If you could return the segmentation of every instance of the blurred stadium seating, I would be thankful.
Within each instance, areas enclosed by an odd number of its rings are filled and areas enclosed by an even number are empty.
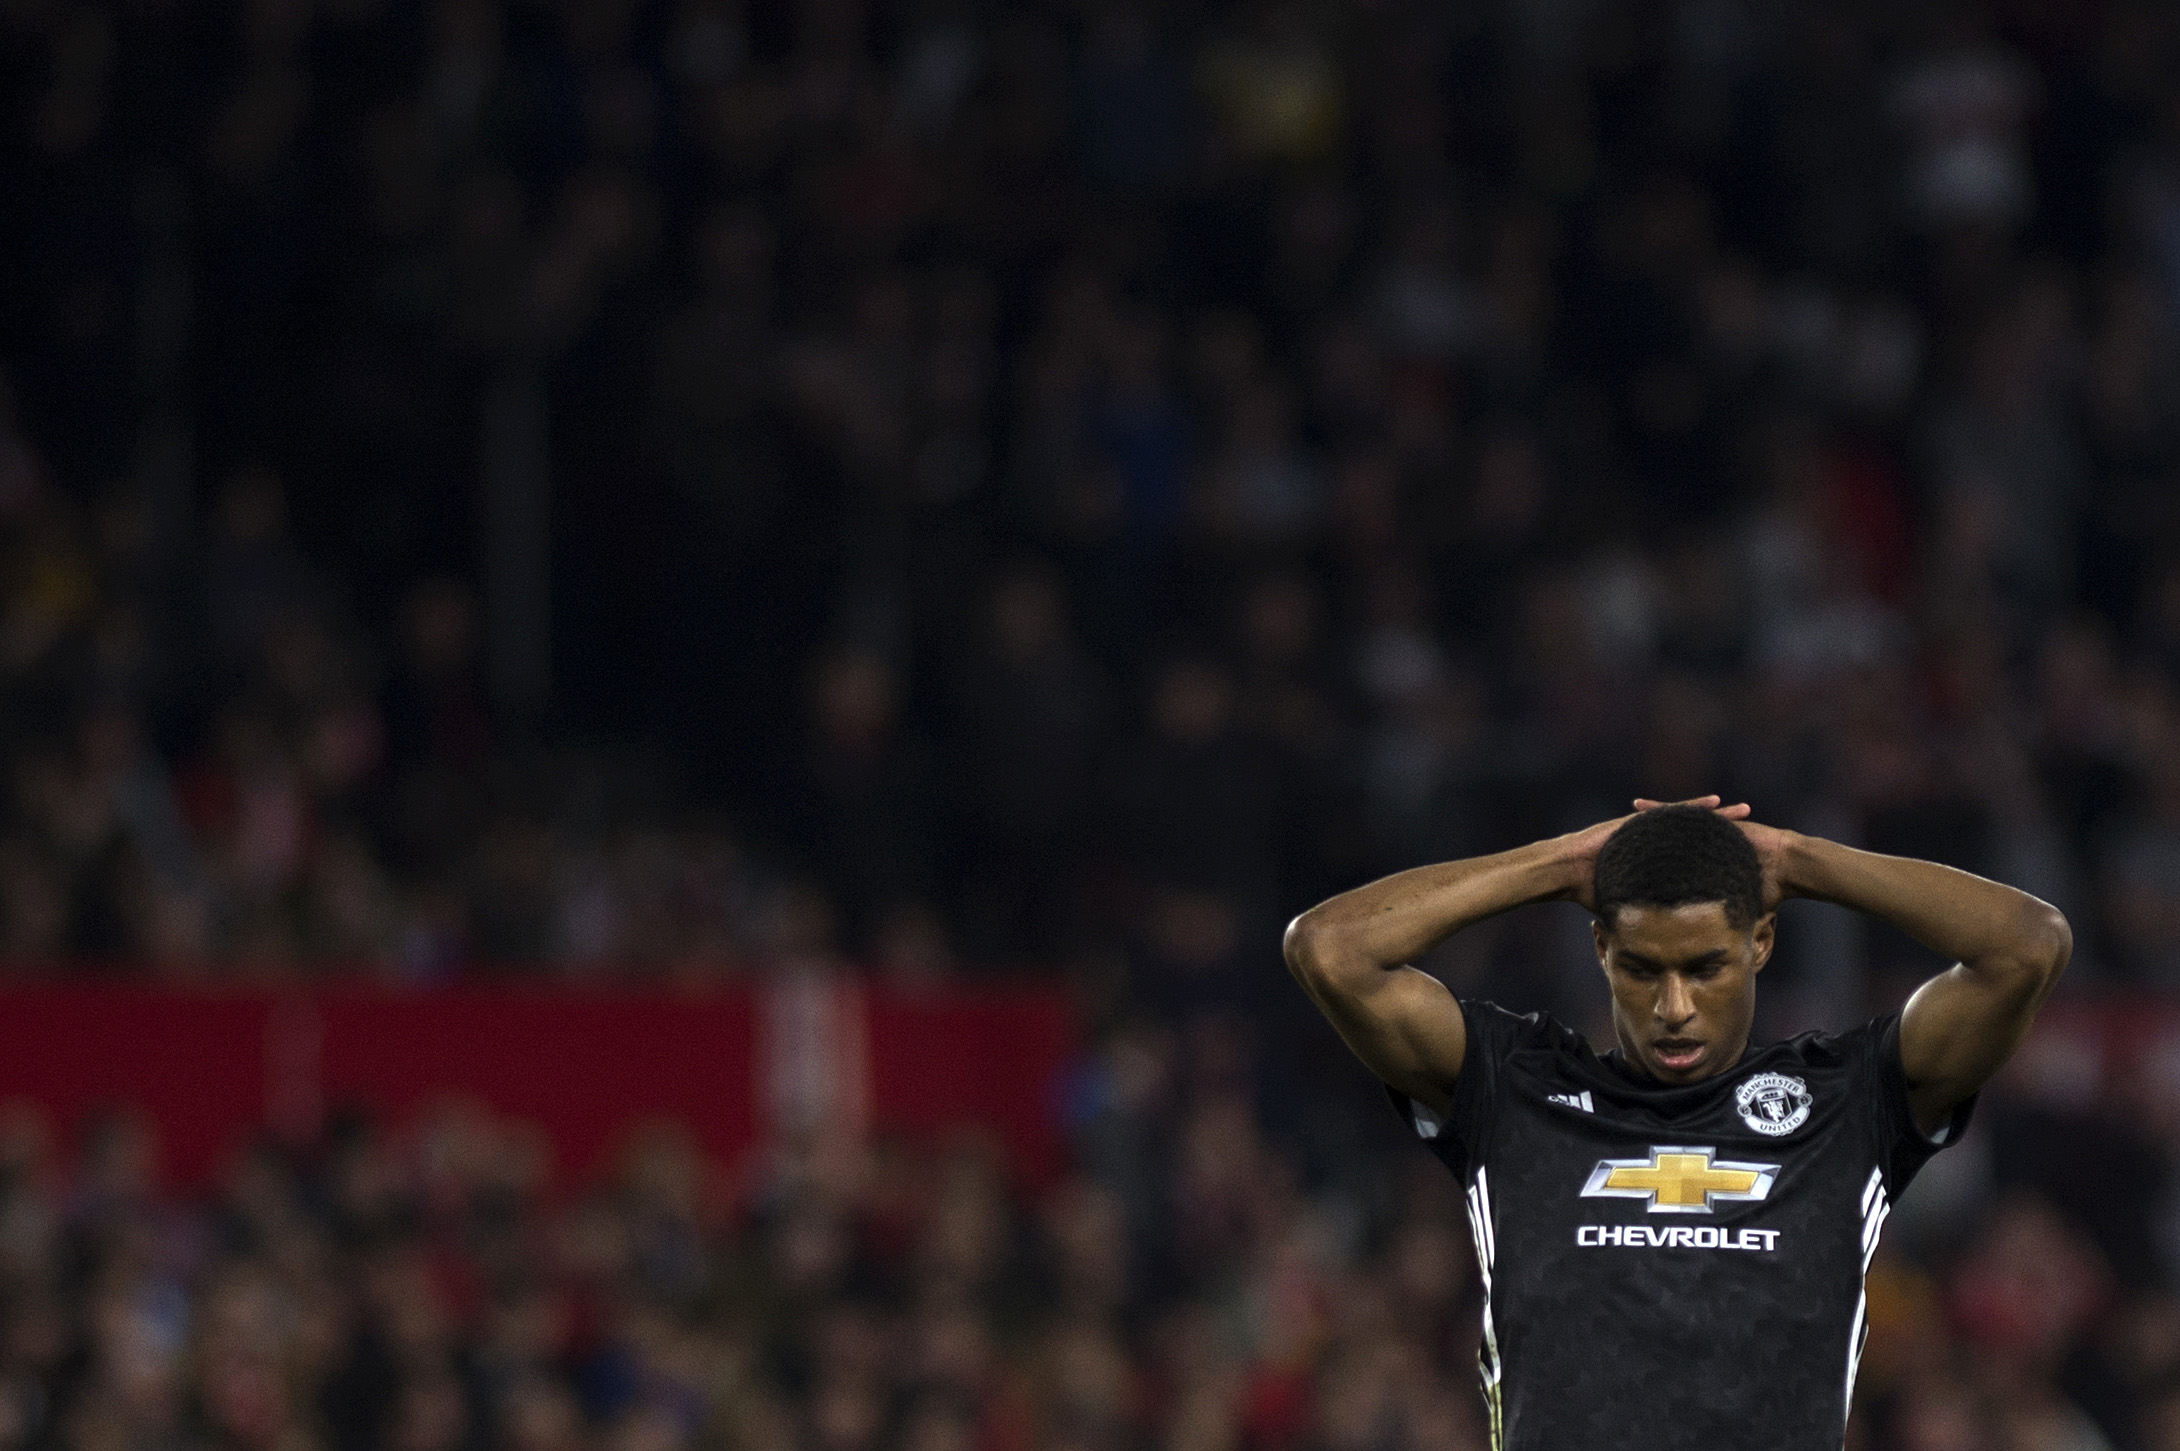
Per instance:
[[[1728,791],[1774,822],[1992,872],[2064,907],[2080,950],[2053,1019],[1892,1221],[1852,1444],[1872,1451],[2180,1449],[2180,16],[2160,2],[1113,0],[0,0],[0,1098],[0,1451],[1461,1451],[1477,1445],[1475,1291],[1458,1204],[1277,968],[1289,913],[1378,871],[1591,822],[1644,795]],[[473,1010],[478,1054],[544,1002],[635,1005],[673,1025],[618,1061],[625,1104],[576,1134],[548,1107],[620,1037],[522,1059],[499,1090],[417,1049],[418,1023]],[[1790,911],[1761,1026],[1778,1034],[1888,1008],[1929,964],[1911,944],[1821,909]],[[1537,909],[1488,924],[1430,964],[1462,990],[1597,1019],[1579,917]],[[335,1074],[334,1002],[385,1006],[370,1050],[433,1081]],[[1027,1002],[1035,1028],[933,1024]],[[794,1053],[747,1025],[796,1022]]]

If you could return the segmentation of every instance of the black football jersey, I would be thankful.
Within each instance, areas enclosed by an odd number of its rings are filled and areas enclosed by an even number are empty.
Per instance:
[[[1395,1092],[1403,1117],[1464,1184],[1485,1294],[1480,1370],[1496,1451],[1639,1447],[1647,1451],[1839,1451],[1866,1329],[1863,1280],[1890,1208],[1922,1164],[1966,1127],[1972,1101],[1933,1137],[1914,1126],[1899,1054],[1897,1013],[1844,1033],[1813,1033],[1749,1050],[1732,1070],[1691,1085],[1661,1085],[1546,1015],[1517,1016],[1487,1002],[1463,1000],[1468,1050],[1445,1120]]]

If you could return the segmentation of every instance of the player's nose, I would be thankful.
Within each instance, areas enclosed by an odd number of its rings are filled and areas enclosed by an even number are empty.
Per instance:
[[[1655,1016],[1667,1027],[1676,1029],[1684,1026],[1696,1015],[1692,995],[1685,981],[1676,973],[1667,972],[1661,979],[1654,1009]]]

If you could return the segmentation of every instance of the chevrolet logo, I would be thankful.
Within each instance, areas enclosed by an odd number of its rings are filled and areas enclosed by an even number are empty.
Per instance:
[[[1608,1159],[1599,1162],[1581,1191],[1582,1197],[1617,1197],[1649,1200],[1648,1213],[1711,1213],[1715,1201],[1759,1201],[1766,1198],[1778,1172],[1777,1164],[1714,1161],[1712,1147],[1660,1147],[1654,1147],[1648,1159]]]

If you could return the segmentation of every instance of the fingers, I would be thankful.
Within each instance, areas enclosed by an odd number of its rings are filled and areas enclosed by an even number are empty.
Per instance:
[[[1751,817],[1752,809],[1746,802],[1723,806],[1721,797],[1714,794],[1675,803],[1667,803],[1639,797],[1632,803],[1638,812],[1653,810],[1669,804],[1709,808],[1729,820],[1742,820]]]

